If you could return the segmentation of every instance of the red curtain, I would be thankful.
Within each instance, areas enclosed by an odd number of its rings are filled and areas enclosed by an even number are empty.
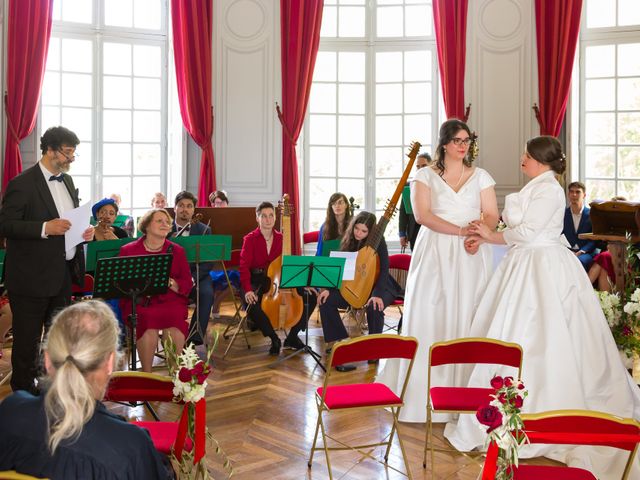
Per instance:
[[[212,0],[172,0],[171,6],[174,52],[178,93],[181,114],[184,126],[194,140],[202,149],[198,195],[198,206],[208,206],[208,195],[216,189],[214,156],[212,144],[213,122],[212,97]]]
[[[468,4],[466,0],[433,0],[433,11],[439,69],[447,118],[458,118],[467,121],[470,109],[470,104],[465,110],[464,103],[464,84],[466,49],[466,24]]]
[[[282,110],[277,106],[278,116],[283,128],[283,168],[282,185],[283,193],[288,193],[294,209],[291,219],[291,248],[293,254],[300,254],[301,250],[299,203],[298,166],[296,152],[296,143],[299,137],[308,103],[314,68],[318,49],[324,0],[281,0],[281,60],[282,82]]]
[[[7,125],[3,179],[2,183],[3,191],[9,181],[22,171],[22,161],[19,148],[20,141],[31,133],[35,125],[42,86],[51,31],[53,0],[11,0],[9,4],[7,54],[7,88],[4,98]]]
[[[537,53],[538,57],[539,106],[533,105],[540,128],[540,134],[545,135],[559,136],[566,109],[570,88],[572,70],[579,31],[582,5],[583,0],[535,0]]]

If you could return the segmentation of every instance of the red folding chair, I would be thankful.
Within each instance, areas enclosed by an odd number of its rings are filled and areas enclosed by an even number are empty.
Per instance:
[[[93,294],[94,286],[94,280],[93,276],[89,274],[84,274],[83,285],[72,284],[72,302],[81,300],[82,298]]]
[[[411,255],[402,253],[389,256],[389,272],[403,289],[405,289],[406,285],[407,276],[411,260]],[[400,297],[396,297],[388,307],[396,307],[401,315],[397,327],[385,325],[387,331],[394,329],[399,333],[401,332],[403,319],[404,296]]]
[[[315,450],[324,449],[330,479],[333,479],[329,454],[329,450],[355,450],[372,459],[380,461],[362,449],[371,449],[380,446],[386,446],[384,462],[386,464],[394,436],[398,428],[398,418],[417,349],[418,343],[417,338],[385,334],[375,334],[337,342],[330,356],[323,386],[317,389],[315,398],[318,410],[318,418],[313,442],[307,467],[311,468]],[[357,409],[390,409],[392,416],[392,427],[387,440],[383,439],[377,443],[351,446],[327,434],[323,415],[335,412],[353,411]],[[373,359],[384,359],[386,358],[401,358],[410,360],[403,386],[399,395],[382,383],[332,384],[335,372],[334,366]],[[398,441],[404,462],[407,478],[411,477],[405,450],[402,440],[398,435]],[[322,436],[322,446],[316,446],[319,430]],[[328,439],[341,446],[328,447]],[[386,465],[393,470],[403,473],[393,467]]]
[[[317,243],[319,238],[319,231],[310,231],[312,232],[307,232],[303,234],[303,244],[312,243]]]
[[[149,402],[154,401],[173,403],[173,383],[170,377],[160,375],[152,373],[133,371],[120,371],[113,373],[109,382],[104,396],[104,400],[134,407],[143,404],[152,415],[157,422],[159,418]]]
[[[428,378],[427,423],[423,456],[423,468],[426,468],[427,449],[428,445],[431,453],[431,466],[434,467],[434,453],[432,429],[432,413],[441,413],[475,414],[478,408],[492,400],[489,396],[496,391],[492,388],[485,388],[450,386],[431,386],[431,370],[435,367],[456,364],[492,364],[513,367],[517,369],[517,379],[521,376],[523,351],[518,344],[493,339],[470,337],[435,343],[431,345],[429,352]]]
[[[531,444],[554,444],[604,446],[620,449],[629,452],[622,480],[629,479],[631,469],[640,441],[640,422],[630,418],[623,418],[606,413],[586,410],[557,410],[531,414],[523,414],[524,429]],[[594,474],[582,468],[563,466],[520,465],[513,470],[513,480],[598,480]],[[492,444],[489,449],[482,473],[482,480],[495,478],[498,446]]]

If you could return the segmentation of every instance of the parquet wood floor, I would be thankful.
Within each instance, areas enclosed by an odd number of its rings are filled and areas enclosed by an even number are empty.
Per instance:
[[[207,393],[207,413],[208,427],[232,461],[235,480],[273,479],[282,480],[323,480],[329,478],[323,451],[316,452],[312,469],[307,469],[307,461],[316,423],[315,389],[323,382],[323,372],[308,354],[299,354],[273,368],[269,368],[274,358],[267,355],[269,342],[256,331],[248,335],[251,346],[249,350],[240,336],[225,359],[220,358],[228,343],[222,337],[214,355],[214,369],[209,378]],[[402,424],[400,430],[409,459],[413,478],[476,480],[480,472],[479,459],[470,459],[458,453],[436,453],[435,472],[422,469],[422,451],[424,443],[424,424]],[[327,426],[330,432],[337,432],[338,438],[365,443],[374,442],[389,432],[391,414],[387,412],[358,412],[331,416]],[[332,452],[331,459],[335,479],[364,480],[382,479],[393,480],[405,477],[398,473],[354,452]],[[345,382],[356,382],[374,377],[377,367],[363,364],[356,371],[342,374]],[[321,329],[313,316],[310,327],[310,345],[326,359]],[[129,419],[151,419],[143,407],[129,408],[111,404],[106,405]],[[154,404],[161,420],[176,420],[180,413],[180,407],[170,404]],[[212,452],[208,452],[206,461],[215,479],[226,479],[221,460]],[[403,468],[400,450],[396,443],[392,449],[389,464],[399,469]],[[5,357],[0,360],[0,381],[8,373],[10,350],[5,349]],[[439,446],[443,445],[442,436],[443,424],[436,424],[435,433]],[[11,393],[6,383],[0,387],[0,399]],[[222,332],[225,323],[215,323],[210,327]],[[380,447],[373,455],[380,459],[383,454]],[[549,460],[540,459],[533,463],[553,464]]]

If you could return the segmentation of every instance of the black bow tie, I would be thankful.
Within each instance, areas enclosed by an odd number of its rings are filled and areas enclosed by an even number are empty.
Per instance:
[[[49,181],[55,181],[62,182],[63,180],[63,174],[59,174],[61,175],[53,175],[49,177]]]

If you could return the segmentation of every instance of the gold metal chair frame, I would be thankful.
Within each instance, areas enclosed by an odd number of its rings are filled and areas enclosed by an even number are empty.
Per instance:
[[[327,368],[321,397],[316,391],[315,398],[318,411],[318,417],[313,441],[308,462],[308,468],[312,467],[313,458],[316,450],[324,450],[330,480],[333,480],[329,451],[338,450],[350,450],[355,451],[411,479],[412,478],[404,445],[399,434],[397,438],[401,451],[406,473],[392,466],[387,463],[394,436],[398,430],[399,412],[404,403],[404,397],[416,355],[410,361],[400,395],[401,403],[395,404],[387,404],[383,406],[367,406],[330,409],[326,406],[325,399],[331,378],[336,371],[331,367],[335,353],[345,346],[368,341],[375,337],[382,337],[398,339],[398,335],[382,334],[376,334],[343,340],[335,344],[327,364]],[[383,438],[381,442],[361,445],[349,445],[327,434],[322,414],[334,411],[347,411],[381,409],[390,409],[392,414],[392,427],[390,433]],[[379,446],[386,446],[384,462],[374,457],[371,453]],[[318,434],[321,430],[322,440],[322,445],[317,447]],[[326,443],[328,439],[341,445],[330,447]],[[413,337],[403,337],[404,340],[418,343],[417,339]]]
[[[518,370],[518,378],[521,378],[522,368],[522,348],[519,344],[481,337],[469,337],[447,341],[433,343],[429,350],[428,378],[427,395],[427,416],[425,438],[425,445],[423,453],[423,469],[427,467],[427,448],[429,446],[432,470],[435,464],[434,457],[434,451],[445,452],[455,452],[475,461],[479,466],[483,465],[475,460],[485,454],[481,451],[477,452],[460,452],[452,447],[450,448],[435,448],[433,445],[433,435],[432,414],[433,408],[431,404],[431,397],[430,393],[431,385],[431,366],[432,352],[433,348],[443,346],[462,343],[475,342],[479,342],[490,343],[507,347],[518,348],[521,353],[521,361]],[[438,413],[475,414],[477,410],[438,410]],[[450,364],[455,366],[455,363]]]

